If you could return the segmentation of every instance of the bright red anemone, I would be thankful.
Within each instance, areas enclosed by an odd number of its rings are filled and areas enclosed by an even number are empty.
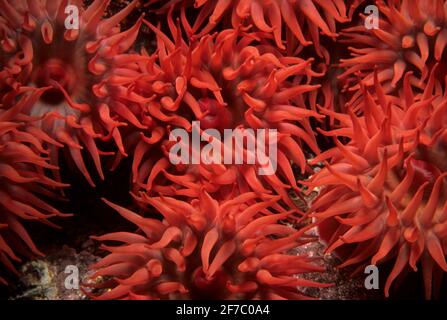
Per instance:
[[[330,37],[334,40],[337,36],[337,24],[350,21],[354,11],[363,0],[346,1],[338,0],[303,0],[299,1],[283,0],[268,1],[264,0],[200,0],[190,1],[170,0],[159,11],[163,13],[175,7],[181,7],[181,21],[188,35],[202,36],[208,34],[220,24],[225,28],[231,27],[235,28],[252,25],[254,30],[276,45],[280,50],[286,50],[290,54],[296,51],[301,51],[303,47],[312,45],[317,55],[324,58],[327,64],[330,60],[330,55],[328,51],[321,43],[320,34]],[[197,17],[191,25],[184,10],[193,6],[198,12]],[[149,0],[148,5],[160,0]]]
[[[345,89],[353,94],[351,101],[361,101],[361,89],[360,82],[367,87],[372,87],[374,83],[374,69],[378,70],[378,78],[387,93],[399,91],[403,88],[404,75],[409,71],[408,80],[411,85],[422,90],[434,65],[446,59],[445,51],[447,43],[447,0],[406,0],[398,1],[392,0],[388,1],[378,0],[376,4],[379,12],[379,29],[367,29],[364,24],[347,28],[342,32],[343,36],[342,41],[350,45],[351,57],[341,60],[340,66],[346,70],[338,77],[343,81]],[[445,70],[440,74],[439,81],[444,83]]]
[[[294,218],[290,211],[277,211],[271,206],[278,200],[278,196],[260,197],[252,192],[237,196],[233,199],[219,203],[205,192],[197,199],[187,202],[168,197],[149,197],[142,193],[140,200],[147,206],[153,206],[163,217],[163,221],[143,217],[124,208],[105,201],[125,218],[135,224],[142,231],[137,233],[121,232],[109,234],[94,238],[103,241],[117,241],[123,244],[116,246],[102,245],[110,254],[91,267],[96,271],[92,278],[103,277],[110,280],[93,286],[110,289],[94,297],[98,299],[298,299],[308,298],[298,290],[298,286],[324,287],[328,285],[301,279],[297,274],[322,271],[323,268],[314,263],[316,258],[289,254],[290,250],[310,240],[304,234],[304,230],[298,231],[290,226],[278,223],[283,219]]]
[[[131,73],[135,62],[145,58],[128,52],[136,37],[141,23],[141,19],[125,32],[120,30],[119,24],[136,6],[139,0],[134,0],[119,12],[107,19],[102,19],[109,1],[103,0],[96,0],[85,10],[81,1],[13,1],[1,0],[0,5],[0,62],[2,66],[0,73],[0,99],[3,105],[22,106],[20,112],[32,117],[36,124],[58,143],[50,145],[51,164],[58,165],[58,148],[64,147],[90,184],[95,185],[84,163],[82,150],[86,149],[92,158],[100,177],[104,178],[99,156],[106,153],[99,151],[97,145],[98,141],[113,140],[121,153],[125,154],[119,127],[129,123],[126,101],[134,98],[127,94],[126,83],[120,82],[120,77]],[[28,91],[34,94],[34,103],[24,105],[22,93],[30,87],[40,88],[36,91]],[[78,15],[70,16],[65,12],[68,4],[77,8]],[[72,23],[78,17],[78,29],[66,29],[65,25],[67,21]]]
[[[312,187],[322,187],[321,193],[313,203],[310,212],[320,223],[320,234],[328,243],[328,252],[339,252],[343,260],[341,267],[358,264],[360,269],[368,264],[378,264],[388,260],[394,262],[394,266],[387,278],[385,289],[386,297],[394,280],[409,267],[415,271],[422,269],[426,297],[430,298],[435,291],[435,285],[447,270],[446,256],[447,252],[447,168],[445,164],[447,140],[447,103],[445,90],[435,85],[434,69],[423,94],[416,94],[408,87],[405,98],[400,99],[386,95],[377,78],[375,83],[377,103],[363,87],[364,104],[362,116],[356,116],[349,107],[348,114],[340,114],[328,111],[323,111],[340,122],[340,127],[323,133],[328,136],[343,137],[349,141],[344,145],[336,138],[336,146],[316,157],[313,162],[325,161],[325,167],[305,183]]]
[[[151,100],[141,104],[136,117],[149,126],[149,130],[142,130],[142,136],[135,135],[127,142],[135,151],[133,165],[133,180],[136,186],[145,190],[171,196],[176,195],[198,196],[202,187],[212,194],[223,192],[217,199],[224,199],[235,187],[240,193],[252,190],[262,193],[277,193],[292,207],[288,192],[298,188],[290,160],[304,173],[310,171],[304,151],[307,147],[316,154],[319,150],[310,123],[312,118],[322,118],[319,114],[306,108],[306,93],[315,91],[320,85],[309,85],[311,79],[320,75],[311,69],[312,59],[304,60],[298,57],[283,56],[274,47],[259,45],[257,35],[243,30],[228,29],[213,35],[206,35],[188,45],[182,39],[182,30],[169,18],[171,31],[176,37],[175,43],[153,25],[146,23],[157,35],[158,52],[147,56],[152,63],[140,64],[141,76],[135,83],[134,92]],[[169,133],[176,128],[182,128],[190,132],[194,121],[200,121],[202,130],[213,128],[221,133],[226,129],[275,129],[278,133],[277,151],[278,165],[276,174],[262,176],[257,175],[257,165],[189,164],[172,165],[167,156],[172,144],[168,139]]]
[[[14,113],[9,111],[0,111],[0,267],[0,274],[14,273],[18,274],[13,262],[20,262],[22,256],[42,255],[24,227],[24,222],[37,221],[52,226],[56,226],[48,220],[51,218],[69,216],[60,212],[48,203],[43,199],[61,198],[56,190],[66,186],[44,175],[46,170],[57,170],[58,168],[49,163],[49,150],[44,148],[42,140],[50,144],[55,142],[43,132],[40,128],[31,126],[27,123],[28,119],[26,115]],[[24,96],[22,101],[32,101],[33,92],[27,92]],[[0,276],[0,283],[6,284],[6,280]]]

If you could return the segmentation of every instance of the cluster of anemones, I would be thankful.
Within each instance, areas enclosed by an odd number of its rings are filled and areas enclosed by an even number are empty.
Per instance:
[[[290,192],[299,192],[290,159],[305,173],[311,170],[306,162],[305,147],[317,154],[319,150],[310,122],[311,118],[319,120],[321,116],[305,107],[305,94],[318,89],[319,85],[310,85],[311,78],[322,76],[311,68],[313,59],[304,60],[298,57],[282,55],[275,46],[260,43],[262,38],[248,28],[228,29],[185,42],[183,27],[174,23],[171,11],[168,15],[168,24],[173,40],[147,20],[143,22],[156,34],[157,50],[151,54],[146,50],[142,51],[148,62],[139,63],[137,78],[129,88],[130,93],[140,96],[142,101],[133,101],[130,110],[145,128],[126,136],[125,143],[133,157],[132,178],[135,192],[141,192],[139,204],[163,215],[163,224],[152,218],[142,220],[149,224],[165,225],[166,232],[181,229],[175,243],[168,242],[162,247],[156,245],[146,261],[129,264],[125,271],[121,269],[128,257],[119,254],[127,245],[111,249],[111,254],[93,268],[101,268],[95,276],[112,276],[112,280],[100,286],[113,289],[100,298],[158,298],[199,297],[207,293],[219,292],[221,298],[241,297],[250,298],[301,298],[296,285],[312,283],[293,277],[293,273],[319,271],[320,267],[307,265],[279,268],[271,282],[259,276],[257,267],[249,272],[242,269],[245,259],[277,259],[281,261],[296,261],[297,266],[307,258],[288,256],[288,251],[302,242],[302,231],[287,226],[289,238],[272,241],[279,235],[273,230],[286,228],[278,220],[293,222],[293,214],[302,214],[290,197]],[[173,166],[168,156],[175,141],[170,140],[170,132],[180,128],[192,133],[194,120],[199,122],[198,133],[203,140],[210,128],[221,134],[227,129],[255,129],[266,128],[278,130],[278,173],[262,176],[256,174],[261,164],[226,165],[219,163],[203,164],[179,163]],[[255,226],[265,220],[270,224],[268,234],[260,231],[248,234],[242,232],[244,224]],[[140,237],[140,243],[128,253],[134,257],[141,247],[162,241],[165,236],[162,231],[158,239]],[[260,257],[254,257],[239,246],[246,244],[254,247],[259,240],[266,252]],[[186,255],[181,249],[192,231],[196,243]],[[233,203],[231,199],[238,196],[246,200],[231,207],[231,214],[217,210]],[[99,240],[119,240],[127,243],[128,236],[102,236]],[[243,225],[231,225],[231,220],[245,216],[244,212],[249,212]],[[209,254],[216,255],[212,273],[208,274]],[[200,204],[212,195],[213,210]],[[157,265],[155,279],[147,265],[151,261]],[[172,271],[170,260],[177,266],[181,263],[180,273]],[[222,248],[211,251],[215,242],[222,242]],[[223,154],[226,147],[220,140],[218,150]],[[195,220],[205,219],[205,225],[198,227]],[[189,215],[193,207],[189,207],[188,202],[194,203],[194,214]],[[174,214],[180,219],[173,221],[169,215]],[[242,153],[253,152],[244,146]],[[289,212],[281,218],[285,206]],[[275,250],[275,243],[284,243]],[[208,244],[210,236],[214,243]],[[272,217],[264,217],[268,212]],[[147,277],[142,274],[148,271]]]
[[[137,5],[138,1],[134,1],[124,9],[108,19],[101,20],[109,1],[96,0],[85,10],[81,1],[52,1],[0,1],[0,60],[2,67],[0,74],[0,123],[1,167],[0,171],[1,187],[0,202],[1,212],[0,261],[10,271],[16,271],[10,260],[21,261],[15,250],[22,255],[41,254],[22,225],[22,220],[37,220],[53,226],[48,218],[64,215],[47,203],[50,198],[61,198],[60,188],[65,187],[59,173],[59,157],[61,149],[66,152],[91,185],[95,185],[86,167],[81,150],[86,149],[92,158],[100,177],[104,178],[99,156],[107,153],[100,151],[97,146],[98,140],[103,141],[113,140],[120,151],[124,153],[119,128],[128,118],[129,111],[122,101],[133,98],[116,78],[131,71],[132,65],[145,58],[128,53],[139,31],[141,20],[128,30],[120,32],[119,24]],[[65,11],[69,3],[80,11],[68,22],[72,24],[78,23],[77,29],[66,29],[67,15]]]
[[[284,56],[276,46],[268,43],[269,36],[255,32],[248,26],[240,26],[201,37],[198,33],[185,42],[183,35],[192,35],[187,23],[175,25],[171,9],[167,20],[174,41],[142,17],[129,30],[121,31],[118,25],[139,3],[135,0],[110,18],[102,20],[108,1],[96,0],[85,9],[79,1],[1,2],[1,60],[4,66],[1,71],[0,94],[2,110],[18,125],[32,131],[31,136],[20,135],[17,142],[22,148],[29,147],[35,154],[35,176],[14,180],[23,183],[31,204],[23,204],[9,195],[2,195],[2,205],[17,216],[44,221],[60,213],[30,192],[44,192],[43,197],[51,195],[42,185],[55,190],[64,186],[58,170],[62,149],[93,187],[94,181],[84,161],[85,152],[90,155],[100,178],[104,178],[100,156],[112,153],[100,151],[97,145],[113,140],[116,149],[115,168],[128,153],[133,157],[133,177],[135,189],[144,191],[140,196],[165,217],[163,223],[149,217],[146,223],[160,225],[161,241],[170,236],[173,229],[181,228],[189,242],[186,229],[191,229],[200,245],[190,247],[193,252],[201,252],[203,266],[183,252],[183,258],[169,240],[156,254],[169,270],[169,259],[178,264],[183,259],[191,260],[188,268],[194,268],[193,281],[200,286],[222,286],[234,294],[256,297],[300,298],[297,285],[313,284],[294,277],[296,273],[320,271],[321,267],[311,264],[306,257],[289,256],[289,250],[306,241],[305,233],[283,223],[294,223],[299,211],[290,199],[289,191],[298,191],[290,159],[300,167],[302,172],[310,171],[303,148],[309,147],[315,153],[319,152],[309,120],[322,118],[316,112],[307,110],[305,94],[320,87],[310,84],[312,78],[322,76],[312,69],[312,58],[306,60],[292,55]],[[261,177],[256,172],[261,163],[241,166],[170,164],[167,159],[170,148],[169,133],[176,128],[190,129],[194,120],[201,121],[201,136],[206,129],[267,128],[278,130],[279,174]],[[194,205],[196,214],[176,221],[168,217],[172,210],[155,205],[155,199],[180,206],[185,196]],[[149,48],[137,53],[131,50],[143,21],[156,35],[158,49]],[[149,279],[144,279],[143,288],[155,291],[142,294],[137,286],[130,291],[149,297],[177,291],[180,287],[161,277],[154,288]],[[33,251],[38,252],[26,232],[7,213],[3,227],[9,232],[15,232]],[[26,166],[20,164],[20,154],[14,153],[7,160],[19,167],[14,171],[6,166],[5,179],[28,174]],[[13,269],[8,258],[18,259],[5,240],[2,244],[2,261],[9,269]],[[67,5],[75,6],[79,11],[70,23],[79,23],[79,28],[67,29]],[[209,207],[197,205],[206,198],[220,212],[211,212]],[[223,244],[215,259],[213,241]],[[154,246],[153,235],[146,234],[148,243]],[[112,272],[114,282],[120,282],[118,275]],[[222,277],[232,278],[231,283],[222,282]],[[203,226],[197,226],[197,220],[205,219]],[[324,22],[318,25],[329,30]],[[277,265],[295,261],[292,265]],[[205,254],[214,261],[206,261]]]
[[[131,157],[131,194],[145,216],[104,201],[139,228],[134,232],[120,232],[94,237],[100,241],[121,241],[119,246],[101,245],[111,253],[91,268],[96,269],[88,295],[102,299],[247,298],[305,298],[297,286],[326,286],[301,279],[298,274],[323,270],[319,264],[305,256],[294,256],[291,250],[313,239],[305,233],[318,224],[321,238],[328,243],[328,252],[335,252],[343,261],[340,267],[390,262],[394,265],[385,284],[386,296],[394,280],[409,266],[416,271],[421,264],[427,297],[432,295],[433,280],[447,270],[447,195],[445,191],[447,134],[447,77],[445,65],[447,2],[443,0],[416,1],[402,0],[377,1],[305,0],[214,0],[128,1],[122,10],[104,19],[109,0],[95,0],[85,8],[81,0],[0,1],[0,207],[0,261],[9,271],[16,272],[12,262],[27,251],[40,254],[23,226],[23,220],[37,220],[51,225],[49,218],[64,215],[50,205],[64,186],[58,165],[69,160],[93,187],[95,178],[85,164],[90,161],[103,180],[102,156],[115,155],[111,169],[119,168],[122,158]],[[263,165],[249,149],[256,129],[276,130],[267,140],[275,144],[277,169],[273,174],[260,175]],[[209,142],[216,146],[208,156],[219,161],[204,162],[192,144],[185,147],[199,162],[171,162],[179,141],[171,139],[179,128],[200,138],[199,150]],[[379,29],[369,28],[353,16],[359,6],[374,3],[380,11]],[[209,132],[222,136],[228,128],[245,131],[244,146],[226,145]],[[291,198],[304,197],[303,188],[320,193],[306,213]],[[225,153],[242,152],[243,163],[221,163]],[[145,12],[125,31],[120,24],[135,11]],[[327,50],[331,42],[352,55],[340,58]],[[147,37],[138,49],[135,44],[141,28]],[[68,25],[77,25],[67,29],[67,7],[73,8]],[[309,226],[309,217],[316,222]]]

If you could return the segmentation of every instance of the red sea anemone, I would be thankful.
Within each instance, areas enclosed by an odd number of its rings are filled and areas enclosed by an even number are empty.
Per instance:
[[[81,182],[75,176],[68,194],[70,204],[82,211],[86,202],[90,209],[97,193],[107,192],[105,203],[134,225],[137,229],[108,233],[100,222],[98,227],[105,235],[93,237],[108,254],[90,268],[94,273],[82,289],[92,299],[306,299],[309,292],[306,287],[324,287],[328,284],[309,281],[307,273],[324,271],[320,251],[298,256],[312,240],[325,240],[328,251],[356,273],[371,264],[379,266],[386,297],[407,271],[421,271],[427,299],[437,294],[447,266],[447,70],[445,66],[447,39],[447,0],[167,0],[129,0],[113,3],[109,0],[0,0],[0,283],[5,285],[23,258],[43,255],[35,245],[38,241],[28,225],[34,221],[57,227],[53,218],[69,216],[52,207],[63,197],[63,175],[82,172]],[[82,191],[86,180],[91,186],[104,177],[102,162],[107,155],[115,155],[110,169],[123,170],[86,197]],[[361,4],[377,5],[379,29],[369,29],[366,16],[355,17]],[[129,192],[140,213],[115,204],[123,194],[115,184],[115,180]],[[87,215],[89,229],[104,217]]]
[[[143,217],[123,208],[106,201],[110,205],[124,217],[139,227],[141,233],[118,232],[94,238],[103,241],[118,241],[125,244],[117,246],[101,246],[111,253],[92,267],[97,271],[91,278],[104,277],[111,279],[97,286],[110,289],[95,298],[102,299],[291,299],[301,299],[306,297],[298,290],[297,286],[310,286],[323,287],[327,285],[301,279],[296,275],[301,273],[322,271],[322,268],[313,263],[315,258],[287,254],[290,250],[309,240],[299,231],[290,226],[279,224],[277,221],[291,217],[291,212],[280,211],[272,215],[272,204],[277,201],[278,196],[259,197],[254,193],[246,193],[238,196],[231,200],[219,203],[204,192],[199,198],[188,203],[169,197],[147,197],[144,193],[140,200],[156,209],[163,217],[163,221]]]
[[[405,99],[399,100],[385,95],[376,76],[376,87],[379,103],[375,103],[370,94],[363,88],[364,104],[364,116],[357,116],[349,109],[349,115],[327,112],[341,123],[341,127],[324,133],[329,136],[342,136],[350,139],[345,146],[336,139],[336,146],[317,157],[314,162],[329,160],[323,169],[312,177],[311,182],[304,182],[312,187],[323,187],[319,197],[314,201],[310,210],[319,223],[321,236],[328,241],[328,252],[340,252],[343,260],[341,266],[375,264],[385,261],[394,261],[394,266],[386,281],[385,293],[388,297],[391,284],[409,265],[415,272],[421,264],[427,298],[431,297],[433,286],[447,269],[445,257],[447,253],[447,206],[445,152],[447,143],[447,100],[432,95],[434,78],[433,73],[422,95],[415,95],[409,90]],[[349,253],[341,252],[344,247]],[[394,101],[401,101],[397,106]]]
[[[340,67],[346,69],[339,78],[345,81],[344,85],[346,89],[355,93],[353,100],[359,99],[361,92],[359,83],[361,78],[363,84],[370,87],[374,81],[374,69],[378,69],[378,79],[383,85],[386,92],[397,91],[403,87],[403,78],[407,71],[413,71],[408,80],[413,86],[423,89],[424,83],[435,63],[445,60],[445,50],[447,42],[447,2],[443,0],[407,0],[397,1],[393,0],[385,1],[380,0],[375,3],[379,11],[379,29],[368,29],[363,25],[354,26],[343,30],[344,42],[349,43],[352,57],[341,60]],[[441,76],[440,83],[445,80]]]
[[[234,185],[241,192],[253,190],[262,193],[277,192],[292,207],[291,202],[287,194],[288,189],[298,189],[289,158],[304,172],[309,169],[304,152],[305,144],[315,153],[319,152],[310,123],[310,118],[322,118],[317,113],[306,108],[306,93],[316,90],[319,85],[308,85],[309,81],[318,74],[311,69],[312,59],[306,60],[296,57],[283,56],[273,47],[258,44],[256,35],[240,29],[230,29],[222,31],[215,35],[206,35],[188,45],[181,39],[181,30],[170,20],[171,32],[177,36],[175,43],[148,22],[149,27],[157,34],[158,52],[148,57],[153,63],[141,65],[141,78],[135,82],[135,92],[145,97],[152,98],[150,102],[141,104],[142,120],[152,124],[145,137],[136,142],[133,171],[134,182],[148,191],[161,192],[166,195],[193,195],[197,197],[203,185],[210,194],[218,191],[221,185],[227,186],[230,192]],[[256,175],[256,166],[251,165],[230,166],[219,164],[204,165],[187,164],[171,165],[165,155],[157,159],[154,144],[162,141],[162,151],[169,152],[170,142],[166,140],[170,130],[181,128],[191,131],[192,121],[200,121],[201,129],[213,128],[219,130],[240,128],[247,129],[276,129],[278,133],[278,170],[276,174],[261,176]],[[174,187],[163,184],[160,175],[174,183]]]
[[[67,216],[45,202],[43,199],[61,197],[54,193],[54,189],[66,186],[47,177],[44,171],[58,169],[53,165],[49,164],[49,151],[42,146],[42,140],[50,144],[55,142],[40,129],[27,124],[28,116],[11,112],[12,108],[7,111],[0,111],[0,263],[10,272],[18,274],[12,262],[19,262],[20,256],[43,255],[36,247],[33,241],[23,225],[23,221],[36,221],[55,226],[47,219],[58,216]],[[34,89],[29,92],[25,93],[22,101],[33,103]],[[4,279],[0,277],[0,283],[7,283]]]
[[[102,20],[108,1],[96,0],[84,11],[81,1],[11,1],[1,0],[0,5],[0,61],[2,65],[0,72],[0,98],[2,102],[16,98],[14,105],[22,105],[24,98],[17,94],[29,87],[36,87],[41,89],[33,104],[29,104],[20,111],[34,118],[38,126],[61,145],[65,146],[74,162],[90,184],[95,185],[85,165],[81,151],[85,148],[92,158],[100,177],[104,178],[99,158],[102,153],[97,147],[97,140],[113,140],[121,153],[125,154],[118,128],[123,125],[122,121],[127,122],[128,111],[125,105],[126,99],[132,99],[125,89],[125,84],[119,81],[121,75],[130,73],[134,62],[142,57],[127,53],[137,35],[141,19],[132,27],[125,31],[120,31],[119,24],[135,7],[139,1],[134,1],[112,17]],[[58,165],[57,145],[49,145],[52,164]],[[79,14],[69,17],[65,11],[68,5],[75,6]],[[67,20],[79,26],[68,29],[65,26]]]
[[[329,52],[321,45],[320,33],[333,39],[337,37],[336,24],[349,21],[355,9],[363,0],[351,1],[348,9],[345,1],[337,0],[304,0],[300,1],[282,0],[267,1],[261,0],[223,0],[187,1],[171,0],[161,8],[161,12],[176,5],[181,5],[182,13],[182,22],[188,35],[196,34],[200,36],[208,34],[222,21],[231,21],[231,25],[223,23],[223,27],[237,27],[252,25],[256,31],[262,33],[274,41],[277,47],[282,50],[287,49],[290,54],[297,49],[301,50],[303,46],[308,46],[312,44],[318,56],[323,57],[329,64]],[[199,12],[192,26],[188,22],[184,13],[185,7],[193,5]],[[159,2],[156,0],[148,2]]]

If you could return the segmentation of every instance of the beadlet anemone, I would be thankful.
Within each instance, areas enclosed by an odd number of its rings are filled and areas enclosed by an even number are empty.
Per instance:
[[[201,36],[211,33],[218,25],[222,28],[246,26],[251,25],[258,34],[262,34],[266,41],[274,43],[280,50],[286,50],[290,54],[296,51],[301,51],[304,46],[311,46],[315,51],[317,55],[325,59],[328,64],[330,60],[330,53],[321,44],[320,34],[335,40],[337,36],[337,24],[349,21],[354,11],[363,0],[346,1],[334,0],[303,0],[299,1],[283,0],[266,1],[262,0],[198,0],[192,1],[170,0],[157,11],[165,14],[167,10],[181,9],[181,20],[187,34]],[[187,18],[186,9],[193,6],[198,12],[197,17],[191,25]],[[148,0],[147,5],[158,2],[160,0]]]
[[[140,104],[139,121],[153,124],[148,130],[142,130],[142,137],[135,135],[129,145],[134,145],[133,180],[135,184],[149,192],[160,192],[166,195],[185,195],[197,197],[203,185],[209,193],[224,192],[218,198],[223,200],[234,187],[241,193],[252,190],[262,193],[276,192],[292,207],[287,191],[293,189],[298,190],[289,158],[304,172],[308,171],[304,152],[305,144],[315,153],[319,152],[309,119],[322,117],[305,106],[305,94],[320,87],[307,84],[312,77],[320,75],[311,69],[312,59],[304,60],[298,57],[281,56],[274,47],[259,45],[257,36],[244,29],[228,29],[213,35],[206,35],[187,44],[182,40],[180,27],[168,18],[175,43],[157,28],[146,22],[157,36],[157,52],[148,56],[153,63],[141,64],[141,77],[135,81],[134,91],[152,101]],[[278,168],[276,174],[262,176],[256,175],[256,165],[227,166],[222,164],[200,165],[188,164],[172,165],[167,157],[172,142],[168,140],[169,131],[180,127],[190,132],[192,121],[199,121],[202,130],[212,128],[220,131],[238,128],[254,129],[265,128],[278,130],[277,150]],[[162,144],[159,160],[154,156],[160,143]]]
[[[261,199],[254,192],[249,192],[220,203],[205,192],[197,199],[187,202],[170,197],[148,197],[144,192],[139,200],[156,209],[163,217],[162,221],[151,218],[146,218],[107,201],[106,202],[125,218],[138,226],[141,231],[137,233],[121,232],[108,234],[94,238],[101,241],[117,241],[123,244],[118,246],[102,245],[110,254],[91,267],[96,271],[92,278],[102,277],[106,281],[91,286],[108,289],[93,297],[100,299],[299,299],[307,298],[296,287],[301,286],[324,287],[328,285],[299,278],[298,274],[309,272],[318,272],[324,269],[316,263],[316,258],[295,255],[288,253],[292,249],[311,240],[303,231],[277,222],[294,216],[291,211],[272,212],[272,204],[278,200],[278,196],[266,196]]]
[[[340,67],[345,70],[339,77],[344,84],[345,89],[353,94],[351,101],[361,102],[361,91],[360,82],[369,87],[373,87],[374,77],[374,70],[378,69],[378,78],[387,93],[401,90],[403,86],[404,76],[408,71],[414,72],[407,78],[411,85],[422,90],[434,65],[446,59],[445,49],[447,42],[447,2],[443,0],[380,0],[375,2],[379,12],[379,29],[367,29],[365,25],[361,24],[343,29],[341,41],[348,43],[351,56],[340,61]],[[442,75],[438,80],[444,83]]]
[[[386,279],[385,293],[388,297],[391,285],[398,276],[410,268],[417,271],[421,265],[425,287],[425,297],[430,298],[439,288],[440,280],[447,269],[445,257],[447,252],[447,196],[446,192],[447,172],[445,162],[447,140],[446,95],[435,84],[433,71],[422,95],[415,95],[409,87],[405,100],[385,95],[376,73],[375,84],[378,102],[363,87],[364,107],[363,116],[356,116],[349,107],[348,114],[339,114],[326,110],[325,112],[339,121],[340,127],[323,133],[329,136],[349,138],[345,145],[335,138],[336,146],[315,157],[314,162],[325,161],[325,167],[304,184],[322,187],[322,192],[312,204],[311,215],[319,221],[320,234],[328,243],[328,252],[338,252],[343,261],[340,267],[352,265],[363,267],[367,264],[377,264],[390,260],[395,264]]]
[[[37,221],[52,226],[56,226],[48,220],[53,217],[69,216],[60,212],[43,200],[52,198],[59,199],[60,195],[57,190],[66,186],[50,178],[45,174],[46,170],[57,170],[58,168],[49,163],[49,150],[44,148],[42,140],[50,144],[55,142],[40,129],[27,124],[27,116],[10,111],[15,109],[11,107],[8,111],[0,111],[0,264],[6,268],[0,268],[0,283],[7,284],[6,279],[1,276],[10,273],[18,274],[13,262],[20,262],[23,256],[30,257],[43,255],[37,248],[24,226],[24,222]],[[33,103],[34,92],[27,92],[21,101],[25,103]]]
[[[84,163],[82,149],[86,149],[92,158],[100,177],[104,178],[99,156],[105,153],[98,150],[97,141],[113,140],[121,153],[125,154],[119,127],[127,124],[129,111],[125,105],[127,99],[132,99],[125,89],[126,84],[119,82],[120,75],[129,73],[135,61],[143,57],[128,53],[135,40],[141,23],[141,19],[126,31],[120,31],[119,23],[136,7],[138,1],[134,0],[119,12],[107,19],[102,19],[109,1],[103,0],[95,0],[91,5],[84,9],[81,1],[52,0],[48,1],[11,1],[1,0],[0,5],[0,33],[1,37],[0,60],[3,67],[0,72],[0,101],[11,100],[14,96],[17,105],[24,105],[21,101],[24,97],[16,94],[30,87],[37,87],[39,91],[30,91],[34,96],[34,103],[22,108],[21,112],[34,118],[36,124],[58,143],[49,145],[51,159],[50,164],[58,165],[58,148],[64,148],[90,184],[95,185]],[[66,9],[68,5],[76,6],[78,15],[68,16]],[[68,18],[70,23],[79,22],[78,28],[65,28]]]
[[[105,203],[138,228],[133,232],[121,231],[94,237],[109,254],[93,266],[92,282],[83,286],[88,296],[97,299],[306,299],[304,287],[324,287],[328,285],[305,280],[304,273],[324,271],[318,258],[293,254],[294,249],[315,239],[306,232],[317,224],[320,238],[328,243],[327,251],[340,256],[341,267],[354,266],[361,271],[367,264],[390,264],[385,284],[385,296],[389,295],[394,283],[408,271],[421,271],[427,299],[436,294],[440,280],[447,270],[447,90],[445,61],[447,0],[390,0],[364,1],[379,6],[379,29],[366,29],[353,15],[362,0],[218,0],[122,1],[117,12],[108,12],[110,0],[94,0],[86,7],[81,0],[0,1],[0,282],[4,284],[23,257],[41,255],[26,229],[29,222],[41,222],[54,227],[54,218],[67,216],[54,207],[63,187],[58,165],[72,162],[92,186],[96,178],[89,169],[91,162],[101,179],[103,156],[115,154],[114,168],[126,170],[119,162],[130,155],[131,195],[142,211],[138,214],[104,199]],[[273,175],[259,175],[261,164],[173,163],[168,158],[176,143],[169,136],[178,128],[192,134],[195,121],[200,122],[199,135],[209,142],[205,129],[221,133],[228,129],[273,129],[277,131],[277,170]],[[290,195],[302,196],[303,186],[319,193],[306,214],[300,211]],[[327,51],[332,40],[350,55],[331,65],[340,56]],[[123,23],[138,10],[146,12],[125,28]],[[143,49],[135,45],[140,28],[146,36]],[[242,153],[246,158],[250,153],[247,135]],[[224,155],[226,146],[220,143],[219,155]]]

